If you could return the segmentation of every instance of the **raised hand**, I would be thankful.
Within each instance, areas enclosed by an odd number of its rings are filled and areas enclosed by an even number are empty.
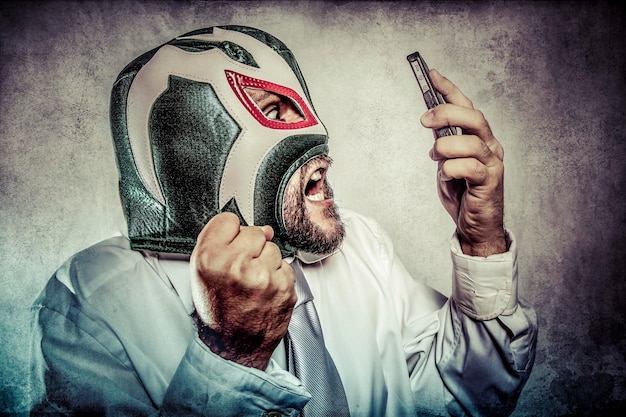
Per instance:
[[[456,224],[463,252],[473,256],[488,256],[492,254],[506,252],[506,246],[503,223],[504,197],[503,181],[504,175],[503,148],[494,136],[482,112],[473,108],[472,102],[451,82],[435,70],[431,70],[429,74],[435,87],[443,95],[447,102],[427,111],[421,118],[422,125],[428,128],[440,128],[448,125],[461,127],[463,134],[436,139],[429,157],[438,162],[437,183],[441,202]]]
[[[201,232],[191,258],[191,279],[192,297],[200,320],[206,325],[200,333],[203,342],[215,353],[224,358],[246,366],[265,369],[274,350],[286,332],[296,298],[294,286],[295,276],[292,267],[283,260],[279,249],[272,241],[273,231],[269,226],[255,227],[242,227],[237,216],[231,213],[222,213],[212,218]]]

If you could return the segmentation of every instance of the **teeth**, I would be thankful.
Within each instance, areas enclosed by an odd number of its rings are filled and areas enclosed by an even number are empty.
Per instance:
[[[319,193],[313,195],[307,196],[308,199],[314,201],[322,201],[324,200],[324,196],[323,192],[319,192]]]
[[[323,188],[320,182],[322,180],[324,171],[323,168],[320,168],[314,172],[309,179],[308,184],[306,188],[306,197],[311,201],[317,202],[324,201],[326,197],[325,196]]]
[[[319,181],[322,177],[321,172],[318,170],[313,173],[310,179],[312,181]]]

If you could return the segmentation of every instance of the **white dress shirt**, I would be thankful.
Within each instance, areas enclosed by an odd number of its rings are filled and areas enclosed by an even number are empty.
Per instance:
[[[503,415],[511,413],[532,366],[536,336],[536,319],[533,310],[520,304],[517,297],[517,249],[514,239],[508,233],[509,252],[482,258],[463,255],[457,238],[452,238],[453,288],[450,300],[411,277],[395,254],[390,239],[374,221],[344,209],[341,213],[348,233],[339,251],[322,259],[298,259],[312,291],[328,349],[341,375],[351,413],[355,416],[453,415]],[[34,408],[42,410],[76,408],[122,414],[172,412],[178,414],[261,415],[273,412],[295,416],[310,397],[296,378],[287,372],[285,345],[279,344],[265,373],[227,361],[210,352],[198,338],[190,315],[193,310],[189,282],[189,263],[185,257],[132,251],[126,238],[114,238],[79,253],[58,270],[34,305],[36,387],[43,397]]]

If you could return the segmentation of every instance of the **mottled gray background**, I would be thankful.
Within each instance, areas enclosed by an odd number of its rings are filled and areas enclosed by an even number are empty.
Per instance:
[[[28,307],[55,268],[75,251],[125,229],[116,189],[116,169],[108,123],[109,88],[123,66],[141,53],[184,32],[211,25],[235,23],[259,27],[279,37],[293,49],[308,80],[316,108],[330,132],[334,165],[331,178],[342,203],[377,218],[393,236],[399,253],[413,274],[446,294],[450,291],[448,241],[454,226],[438,203],[434,183],[435,164],[427,156],[432,140],[431,133],[420,128],[417,117],[425,110],[405,57],[416,49],[460,86],[486,115],[506,150],[506,224],[520,239],[520,293],[536,307],[541,327],[535,369],[523,393],[515,416],[606,415],[625,406],[625,206],[624,201],[626,152],[624,110],[625,85],[624,8],[604,2],[570,3],[526,2],[296,2],[288,3],[124,1],[60,2],[2,2],[0,9],[0,306],[0,412],[22,414],[26,408],[28,361]]]

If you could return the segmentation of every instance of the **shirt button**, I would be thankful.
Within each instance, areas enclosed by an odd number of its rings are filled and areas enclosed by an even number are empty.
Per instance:
[[[271,411],[265,414],[264,415],[264,416],[269,417],[282,417],[283,415],[283,414],[277,411]]]

